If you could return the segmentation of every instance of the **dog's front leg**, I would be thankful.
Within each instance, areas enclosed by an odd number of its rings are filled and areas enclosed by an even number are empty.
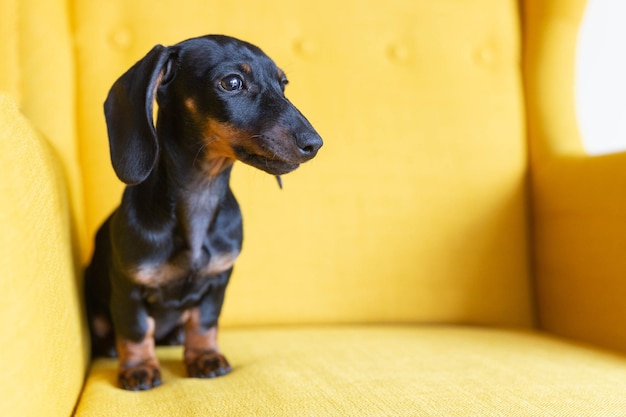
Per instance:
[[[217,335],[218,327],[217,322],[223,303],[226,285],[232,270],[231,269],[211,279],[215,281],[207,294],[203,297],[198,306],[188,310],[187,319],[185,326],[185,344],[184,359],[189,377],[204,378],[212,378],[224,375],[230,372],[232,368],[217,346]]]
[[[154,339],[155,323],[154,319],[148,315],[139,295],[139,288],[129,289],[127,285],[112,284],[111,311],[116,337],[116,346],[119,358],[118,379],[119,386],[124,389],[133,391],[146,390],[161,385],[161,375],[159,362],[155,353],[155,343]]]
[[[121,388],[134,391],[145,390],[161,385],[161,376],[159,363],[154,351],[154,321],[151,317],[147,317],[147,322],[148,330],[144,338],[138,342],[125,338],[121,335],[117,335],[116,343],[119,359],[118,382]]]

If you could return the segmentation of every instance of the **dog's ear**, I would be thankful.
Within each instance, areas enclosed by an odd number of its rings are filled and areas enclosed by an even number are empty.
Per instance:
[[[175,55],[172,48],[157,45],[142,59],[133,66],[114,83],[110,90],[104,106],[110,149],[111,161],[116,174],[120,180],[129,185],[138,184],[145,180],[154,168],[158,157],[159,147],[153,117],[153,103],[156,91],[162,83],[168,82],[172,79],[176,66],[173,62]]]

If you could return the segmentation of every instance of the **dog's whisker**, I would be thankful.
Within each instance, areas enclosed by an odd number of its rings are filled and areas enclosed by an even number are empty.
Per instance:
[[[195,166],[196,162],[198,159],[203,150],[207,148],[209,143],[204,143],[198,150],[196,154],[192,163],[193,166]]]

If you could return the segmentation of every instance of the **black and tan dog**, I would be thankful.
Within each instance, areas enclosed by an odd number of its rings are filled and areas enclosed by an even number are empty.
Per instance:
[[[225,288],[242,245],[242,221],[238,204],[229,186],[231,168],[236,159],[277,176],[290,172],[315,156],[323,141],[307,120],[284,96],[286,76],[258,47],[230,37],[213,35],[191,39],[170,47],[156,46],[113,84],[104,106],[108,131],[112,164],[117,176],[127,185],[120,205],[105,222],[97,233],[93,258],[86,272],[85,290],[94,354],[119,355],[119,385],[128,390],[146,390],[161,384],[159,365],[154,348],[155,344],[184,343],[184,361],[190,377],[210,378],[226,374],[232,369],[216,345],[217,323],[224,299]],[[156,127],[153,122],[153,103],[159,103]]]

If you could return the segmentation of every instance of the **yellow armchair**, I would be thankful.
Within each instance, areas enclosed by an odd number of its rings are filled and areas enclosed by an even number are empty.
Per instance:
[[[575,43],[584,0],[393,0],[377,3],[349,0],[296,3],[280,0],[239,2],[112,0],[0,0],[0,195],[0,266],[4,276],[0,285],[1,356],[0,416],[497,416],[506,415],[619,416],[626,415],[626,334],[623,330],[626,259],[626,161],[624,154],[590,158],[582,150],[574,113],[573,84]],[[229,287],[221,322],[220,344],[235,371],[214,381],[185,378],[181,347],[158,348],[164,385],[148,392],[126,392],[116,387],[116,361],[90,358],[82,301],[82,269],[90,256],[94,231],[120,200],[122,188],[110,165],[102,103],[115,79],[155,44],[168,44],[206,33],[226,33],[252,42],[263,48],[291,77],[287,93],[326,139],[318,158],[285,177],[282,192],[271,176],[237,163],[231,184],[244,213],[245,243]]]

